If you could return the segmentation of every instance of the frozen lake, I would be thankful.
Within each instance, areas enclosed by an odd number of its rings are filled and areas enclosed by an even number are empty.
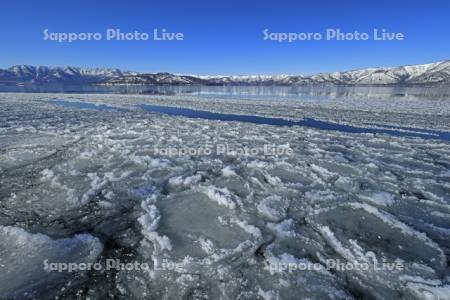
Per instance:
[[[367,94],[361,98],[327,95],[326,100],[289,98],[194,94],[190,93],[140,95],[92,93],[0,93],[0,279],[0,299],[85,299],[295,299],[300,296],[306,299],[446,299],[450,293],[448,258],[450,254],[450,143],[441,133],[450,131],[450,101],[438,93],[426,98],[412,96],[392,98],[380,96],[380,89],[376,96]],[[73,271],[45,269],[48,263],[85,265],[98,263],[98,269]],[[111,260],[148,268],[106,268]]]
[[[278,118],[274,118],[246,115],[227,114],[184,108],[145,104],[140,105],[145,111],[161,113],[170,115],[211,120],[243,122],[257,124],[262,124],[278,126],[302,126],[326,130],[330,130],[351,133],[359,133],[386,134],[396,136],[418,137],[428,139],[440,139],[450,141],[450,132],[394,126],[383,128],[383,126],[371,127],[358,127],[317,120],[310,118],[305,118],[300,121],[294,121]],[[78,102],[59,100],[55,100],[50,102],[67,107],[102,110],[108,109],[113,110],[125,111],[127,109],[110,106],[103,104],[97,105],[86,102]]]

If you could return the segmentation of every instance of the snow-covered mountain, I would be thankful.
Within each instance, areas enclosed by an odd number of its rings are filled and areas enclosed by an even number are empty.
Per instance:
[[[116,69],[85,69],[73,67],[58,68],[26,66],[27,65],[14,66],[5,70],[0,70],[0,83],[9,82],[16,83],[20,82],[41,83],[96,83],[108,85],[133,85],[156,84],[175,84],[228,85],[316,85],[320,84],[337,85],[450,85],[450,61],[441,62],[419,65],[382,68],[370,68],[343,72],[323,73],[306,76],[302,75],[250,76],[207,76],[181,75],[166,73],[142,73],[123,71]]]
[[[387,68],[373,68],[344,72],[339,72],[315,75],[310,77],[311,80],[318,83],[324,82],[326,83],[330,82],[336,84],[367,85],[399,85],[403,84],[407,85],[412,84],[450,84],[450,61],[444,61],[435,63],[419,65]]]
[[[261,76],[221,76],[201,77],[210,83],[223,84],[268,84],[291,85],[327,84],[336,85],[417,85],[450,84],[450,61],[444,61],[435,63],[419,65],[383,68],[370,68],[343,72],[323,73],[309,76],[295,75]]]
[[[110,85],[133,85],[156,84],[171,84],[175,85],[192,84],[208,84],[207,80],[205,80],[199,77],[188,75],[178,75],[167,73],[153,73],[155,74],[148,73],[143,74],[130,74],[120,77],[113,78],[105,82],[105,84]]]
[[[17,65],[5,70],[0,69],[0,83],[40,83],[38,84],[47,83],[72,83],[76,84],[87,83],[100,83],[111,79],[129,75],[134,75],[138,74],[134,72],[122,71],[118,69],[81,68],[73,67],[53,67],[39,66]]]

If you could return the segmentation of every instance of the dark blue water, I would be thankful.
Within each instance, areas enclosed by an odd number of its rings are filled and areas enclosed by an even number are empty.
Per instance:
[[[410,128],[402,128],[398,127],[397,129],[403,129],[408,131],[397,130],[393,127],[389,128],[369,128],[352,126],[317,120],[310,118],[305,118],[299,121],[294,121],[278,118],[262,117],[258,116],[227,114],[183,108],[161,106],[155,105],[144,104],[139,106],[147,111],[168,114],[168,115],[181,116],[192,118],[198,118],[212,120],[245,122],[249,123],[282,126],[301,126],[326,130],[337,131],[349,133],[361,133],[382,134],[386,134],[394,136],[402,136],[417,137],[429,139],[440,139],[450,141],[450,132],[443,132],[439,131]]]
[[[284,99],[285,100],[320,101],[354,99],[388,99],[393,101],[398,100],[419,100],[423,101],[434,100],[450,100],[450,87],[381,87],[377,86],[373,87],[314,86],[222,86],[184,85],[141,85],[107,86],[91,84],[46,84],[2,85],[0,82],[0,92],[22,92],[45,93],[92,93],[125,94],[166,95],[192,95],[207,98],[237,99],[268,100],[272,101]]]
[[[310,118],[305,118],[299,121],[294,121],[278,118],[264,117],[249,115],[245,115],[225,114],[199,110],[146,104],[139,105],[139,107],[150,112],[163,113],[169,115],[211,120],[232,121],[279,126],[300,126],[326,130],[351,133],[387,134],[392,136],[409,137],[417,137],[427,139],[438,139],[450,141],[450,132],[445,132],[432,130],[404,127],[374,128],[362,127],[358,127],[317,120]],[[127,109],[104,105],[105,104],[97,105],[92,103],[82,102],[76,102],[61,100],[48,101],[48,102],[66,107],[101,110],[129,111]],[[373,124],[374,126],[383,127],[379,125]]]

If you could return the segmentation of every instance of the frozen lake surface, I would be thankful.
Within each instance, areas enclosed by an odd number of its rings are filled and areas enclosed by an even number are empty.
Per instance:
[[[432,135],[450,131],[450,100],[407,98],[394,101],[383,98],[344,99],[339,97],[325,101],[233,99],[229,97],[192,95],[139,95],[2,93],[0,97],[0,267],[0,299],[106,299],[295,299],[299,297],[313,299],[448,299],[450,284],[448,260],[450,253],[450,142]],[[83,264],[100,263],[101,270],[71,272],[44,271],[46,262]],[[149,269],[105,269],[110,259],[140,265],[147,264]],[[387,130],[406,133],[396,136],[388,132],[346,132],[340,128],[361,128],[365,130]],[[337,130],[323,130],[328,126],[338,126]]]
[[[358,127],[317,120],[310,118],[305,118],[300,121],[295,121],[278,118],[274,118],[246,115],[227,114],[198,110],[184,108],[145,104],[139,106],[148,111],[162,113],[174,116],[182,116],[192,118],[197,118],[210,120],[229,121],[244,122],[256,124],[262,124],[278,126],[302,126],[326,130],[330,130],[351,133],[359,133],[386,134],[396,136],[406,136],[426,138],[439,139],[450,141],[450,132],[394,126],[387,128],[383,128],[383,126],[376,126],[381,128]],[[55,100],[50,102],[67,107],[71,107],[103,110],[107,109],[114,110],[127,110],[103,104],[98,105],[86,102],[78,102],[59,100]]]
[[[325,130],[330,130],[351,133],[361,133],[384,134],[399,136],[409,136],[425,138],[435,138],[450,141],[450,133],[423,129],[399,127],[392,127],[389,129],[358,127],[317,120],[310,118],[305,118],[300,121],[294,121],[278,118],[274,118],[246,115],[239,115],[218,113],[191,109],[146,104],[142,104],[141,107],[148,111],[154,112],[158,112],[170,115],[211,120],[229,121],[246,122],[256,124],[262,124],[280,126],[301,126],[315,128]]]

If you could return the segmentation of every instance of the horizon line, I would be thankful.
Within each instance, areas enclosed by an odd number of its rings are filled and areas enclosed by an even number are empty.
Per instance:
[[[136,73],[140,75],[145,74],[151,74],[166,73],[179,76],[208,77],[206,76],[212,77],[249,76],[273,77],[280,76],[310,76],[324,74],[335,73],[352,72],[361,70],[376,69],[390,69],[404,67],[421,66],[425,65],[445,63],[450,61],[450,58],[444,60],[415,64],[411,64],[392,66],[374,66],[364,67],[346,70],[336,71],[320,72],[316,72],[311,74],[291,73],[292,74],[284,73],[272,74],[268,75],[258,74],[232,74],[228,75],[218,74],[210,74],[204,75],[189,73],[183,73],[163,71],[156,71],[152,72],[144,71],[136,71],[114,67],[84,67],[69,65],[64,66],[60,65],[20,64],[12,65],[8,67],[4,68],[0,68],[0,70],[8,70],[14,67],[20,66],[33,67],[61,68],[75,68],[83,70],[95,69],[104,70],[118,70],[122,72],[129,72]]]

